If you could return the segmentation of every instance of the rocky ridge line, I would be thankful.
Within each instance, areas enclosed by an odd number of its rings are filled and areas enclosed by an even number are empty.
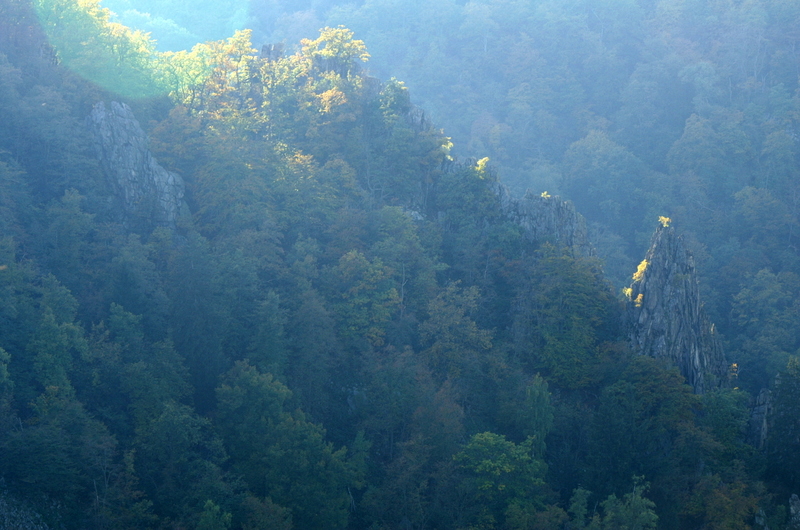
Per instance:
[[[519,199],[512,198],[505,187],[501,187],[497,192],[500,199],[503,211],[508,218],[524,229],[526,237],[531,241],[542,242],[550,242],[558,246],[564,246],[570,249],[574,256],[591,257],[596,255],[595,250],[589,239],[588,231],[585,220],[575,209],[572,203],[564,200],[557,196],[551,196],[546,193],[538,194],[528,191],[523,198]]]

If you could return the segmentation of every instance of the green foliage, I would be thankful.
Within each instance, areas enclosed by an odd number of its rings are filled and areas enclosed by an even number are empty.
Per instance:
[[[738,389],[720,389],[706,393],[702,397],[703,412],[700,423],[708,429],[718,444],[717,460],[718,464],[747,460],[752,450],[745,442],[745,437],[750,419],[750,413],[748,404],[749,396],[744,392]]]
[[[268,497],[275,502],[292,510],[292,520],[300,527],[342,528],[347,524],[347,486],[352,485],[361,471],[346,461],[346,447],[335,451],[331,444],[324,441],[324,430],[319,426],[308,422],[301,411],[291,412],[287,410],[291,392],[269,374],[260,374],[258,370],[244,362],[239,362],[226,375],[221,386],[217,390],[219,425],[220,432],[238,471],[245,479],[251,491],[260,497]]]
[[[231,521],[232,517],[230,513],[222,512],[221,508],[211,500],[209,500],[204,504],[202,513],[196,528],[199,530],[228,530],[231,525]]]
[[[198,415],[189,407],[172,401],[168,401],[162,404],[161,410],[138,429],[133,445],[135,452],[135,468],[145,492],[153,502],[154,511],[162,517],[197,525],[198,518],[209,500],[221,504],[232,496],[231,486],[225,482],[221,467],[226,458],[225,451],[209,420]]]
[[[646,171],[644,164],[634,155],[600,131],[591,131],[586,137],[572,144],[565,154],[565,171],[561,188],[574,200],[581,211],[592,221],[604,216],[609,217],[612,226],[630,226],[631,222],[638,219],[638,203],[644,198],[639,186],[640,175]]]
[[[399,207],[385,206],[376,212],[371,218],[374,222],[372,229],[376,232],[370,252],[382,261],[390,272],[398,295],[399,318],[420,314],[424,309],[423,304],[427,302],[437,290],[435,274],[444,267],[423,243],[420,234],[420,229],[410,215]]]
[[[18,237],[23,236],[21,223],[29,213],[32,207],[27,191],[27,183],[24,177],[24,173],[17,167],[0,160],[0,233]]]
[[[169,304],[169,300],[160,281],[156,266],[151,259],[153,248],[143,243],[138,235],[131,234],[111,261],[109,296],[113,303],[123,307],[128,311],[136,315],[141,315],[144,327],[151,337],[163,337],[165,320]]]
[[[612,360],[607,343],[617,339],[615,325],[613,321],[614,301],[608,288],[598,276],[590,261],[572,257],[566,249],[559,250],[550,245],[538,250],[518,288],[515,312],[515,354],[530,371],[540,371],[554,383],[564,388],[577,389],[596,385],[605,375],[601,367]]]
[[[687,481],[691,484],[698,478],[694,474],[700,462],[707,462],[718,448],[717,443],[695,420],[695,415],[700,406],[700,400],[675,369],[664,369],[656,360],[638,355],[629,362],[618,381],[604,389],[594,421],[588,453],[593,468],[602,469],[602,481],[587,477],[595,490],[602,494],[624,492],[631,475],[648,477],[652,485],[652,498],[660,508],[659,517],[663,524],[676,525],[683,504],[677,497]],[[728,457],[720,460],[729,463]]]
[[[444,173],[438,181],[436,200],[436,209],[446,215],[446,221],[449,229],[470,228],[477,219],[495,220],[500,214],[499,199],[490,186],[492,182],[497,180],[496,174],[486,167],[480,168],[473,166],[465,165],[454,171]]]
[[[632,529],[653,529],[657,527],[658,517],[655,512],[655,503],[644,496],[650,486],[646,483],[642,483],[642,477],[634,477],[634,487],[632,492],[624,495],[622,499],[612,494],[599,504],[603,514],[595,512],[590,514],[588,507],[588,503],[591,492],[581,488],[576,489],[571,497],[569,512],[571,516],[570,521],[570,528],[593,530]]]
[[[626,494],[621,500],[612,495],[601,504],[604,513],[602,528],[634,530],[656,529],[658,518],[654,510],[656,504],[641,495],[647,491],[647,485],[635,484],[633,492]]]
[[[331,399],[331,380],[337,359],[340,359],[340,344],[337,336],[335,323],[318,292],[312,290],[299,294],[297,302],[299,306],[290,318],[287,331],[290,353],[286,368],[287,378],[303,403],[305,410],[316,415],[328,409]]]
[[[291,514],[288,509],[279,506],[275,504],[269,499],[261,500],[249,495],[242,504],[245,512],[245,519],[242,525],[242,530],[259,530],[263,528],[268,528],[276,530],[292,530],[291,518]]]
[[[580,529],[596,527],[600,524],[597,514],[589,514],[588,503],[591,492],[582,488],[574,490],[570,500],[569,513],[571,516],[571,523],[575,528]]]
[[[152,342],[145,339],[140,318],[126,311],[120,305],[112,304],[106,332],[93,337],[87,361],[92,370],[93,387],[99,394],[98,398],[109,400],[121,391],[129,400],[124,406],[132,415],[136,426],[141,427],[158,415],[166,402],[183,400],[189,393],[188,374],[183,361],[175,351],[171,341]],[[105,401],[104,406],[111,402]]]
[[[162,89],[155,81],[152,68],[155,51],[153,43],[145,33],[132,31],[126,27],[109,21],[109,11],[100,7],[96,0],[78,2],[67,0],[37,0],[34,4],[40,22],[60,60],[64,65],[90,81],[122,96],[136,98],[151,97],[160,93]]]
[[[389,272],[380,259],[368,260],[363,254],[354,250],[342,256],[333,272],[332,288],[340,294],[341,301],[332,306],[340,322],[340,334],[345,340],[354,341],[366,339],[372,347],[380,347],[384,342],[385,330],[399,302],[398,292],[389,282]]]
[[[93,492],[97,495],[105,495],[113,463],[116,441],[102,424],[91,418],[80,403],[76,401],[70,388],[50,386],[31,404],[33,415],[24,426],[19,424],[5,432],[0,438],[1,449],[0,466],[7,485],[26,498],[33,499],[41,495],[65,505],[64,515],[69,524],[77,525],[82,518],[85,499]]]
[[[4,415],[8,413],[8,402],[11,396],[13,389],[13,382],[8,371],[8,364],[10,360],[10,355],[0,347],[0,410]]]
[[[775,395],[773,407],[772,422],[767,443],[768,462],[770,475],[788,490],[795,488],[800,480],[797,465],[797,456],[791,449],[800,431],[800,421],[796,409],[793,405],[800,395],[800,360],[796,357],[790,357],[785,369],[780,372],[775,384]]]
[[[541,376],[537,374],[525,390],[525,402],[519,413],[519,421],[522,426],[522,432],[531,442],[534,456],[542,457],[545,453],[545,439],[553,426],[554,414],[554,409],[551,405],[547,382]]]
[[[456,474],[453,457],[462,446],[464,435],[464,410],[456,401],[456,395],[451,385],[445,384],[437,390],[427,372],[415,363],[408,351],[403,356],[393,360],[393,364],[385,369],[379,365],[375,367],[383,376],[375,385],[375,390],[385,388],[391,392],[382,399],[390,398],[392,409],[387,412],[378,402],[365,426],[371,429],[380,428],[375,457],[386,461],[386,476],[380,487],[367,489],[362,503],[370,516],[367,520],[396,520],[405,517],[414,525],[429,520],[450,524],[462,505],[457,489],[462,479]],[[384,417],[390,411],[394,417]],[[374,391],[371,387],[370,397],[369,404]]]
[[[475,372],[481,359],[491,347],[492,332],[479,328],[470,315],[476,308],[479,295],[478,289],[474,287],[463,289],[456,283],[452,283],[427,305],[429,318],[420,325],[421,339],[429,345],[423,352],[433,373],[441,377],[451,376],[460,377]]]
[[[78,290],[82,285],[89,258],[88,251],[90,234],[93,229],[93,215],[86,212],[84,205],[85,199],[75,190],[71,189],[65,191],[63,196],[57,201],[53,201],[46,210],[48,226],[40,241],[43,253],[50,258],[45,262],[51,272],[70,288]]]
[[[488,432],[474,435],[464,449],[454,457],[461,467],[470,472],[479,496],[490,500],[500,493],[512,496],[523,496],[528,494],[531,489],[542,484],[536,477],[542,475],[541,464],[533,459],[529,442],[518,445],[506,440],[503,436]]]
[[[469,522],[473,525],[477,523],[491,527],[495,524],[502,524],[502,518],[509,511],[512,519],[520,519],[522,510],[535,510],[541,507],[546,464],[532,456],[532,439],[519,445],[507,440],[502,435],[486,432],[473,435],[460,453],[453,456],[459,467],[467,476],[464,484],[465,492],[472,506]]]
[[[796,273],[789,271],[776,274],[766,268],[760,270],[743,282],[741,289],[733,298],[733,316],[736,320],[742,334],[732,342],[736,349],[732,353],[740,368],[739,382],[742,386],[752,391],[768,386],[773,375],[783,368],[791,355],[800,347],[800,338],[794,325],[798,316],[797,294],[800,293],[800,282]]]
[[[758,488],[750,486],[740,480],[727,481],[722,479],[719,475],[707,475],[701,479],[695,488],[686,510],[688,516],[692,516],[709,528],[716,529],[743,529],[752,528],[751,523],[764,500],[760,497]]]
[[[286,33],[329,25],[292,55],[259,57],[250,38],[270,36],[259,27],[182,52],[157,53],[150,38],[113,23],[96,1],[36,1],[50,45],[21,1],[0,0],[0,475],[0,511],[22,499],[52,528],[563,528],[743,528],[762,506],[771,522],[781,518],[772,503],[796,486],[794,360],[777,382],[765,473],[745,436],[748,395],[735,389],[694,396],[676,372],[626,351],[621,310],[597,263],[547,241],[528,241],[501,184],[532,186],[552,205],[565,193],[587,217],[607,271],[628,270],[641,255],[652,221],[668,211],[694,252],[706,303],[739,370],[738,386],[755,394],[798,352],[797,151],[791,136],[800,115],[791,39],[798,13],[785,3],[594,2],[592,6],[559,2],[366,2],[321,12],[330,3],[316,2],[304,13],[278,18],[293,6],[280,2],[254,4],[253,17],[269,12]],[[111,81],[125,82],[128,99],[144,94],[172,96],[133,103],[160,163],[184,177],[188,210],[177,227],[130,233],[108,210],[109,192],[83,124],[87,108],[116,90]],[[335,19],[347,15],[369,43],[376,72],[393,62],[437,121],[445,119],[456,145],[416,106],[402,81],[379,82],[364,71],[366,45]],[[459,148],[476,156],[460,164],[450,155]],[[79,79],[68,68],[105,85]]]
[[[209,242],[198,233],[189,233],[187,244],[175,250],[170,263],[169,278],[170,290],[168,294],[171,300],[170,323],[173,329],[172,336],[176,350],[183,355],[192,377],[192,382],[196,402],[200,410],[208,411],[212,406],[214,389],[219,375],[227,368],[228,360],[223,356],[222,345],[225,322],[225,307],[222,303],[220,288],[220,262],[212,259]]]
[[[71,323],[59,324],[50,308],[46,307],[39,326],[35,332],[28,346],[30,355],[33,359],[33,365],[36,381],[44,388],[52,387],[66,389],[71,387],[68,373],[72,370],[75,357],[79,357],[86,349],[86,345],[81,328]]]

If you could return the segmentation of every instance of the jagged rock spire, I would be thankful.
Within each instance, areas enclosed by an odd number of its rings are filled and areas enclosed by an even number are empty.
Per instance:
[[[154,158],[148,148],[148,139],[129,107],[123,103],[112,102],[108,110],[103,102],[96,103],[86,122],[93,135],[96,152],[112,192],[115,205],[122,219],[129,227],[160,226],[175,227],[184,196],[184,185],[180,176],[163,168]]]
[[[651,245],[627,293],[629,298],[627,309],[630,342],[635,352],[657,358],[663,358],[678,368],[697,393],[702,393],[724,384],[727,380],[728,367],[720,341],[702,306],[693,257],[685,247],[682,239],[669,224],[665,218],[652,238]]]

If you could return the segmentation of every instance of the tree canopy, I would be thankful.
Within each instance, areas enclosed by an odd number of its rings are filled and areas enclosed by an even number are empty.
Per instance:
[[[246,17],[232,6],[223,21],[228,37],[161,52],[152,35],[124,26],[96,0],[0,0],[0,522],[20,528],[387,529],[784,528],[797,476],[800,278],[796,124],[799,106],[796,53],[800,10],[784,0],[697,3],[672,1],[524,2],[252,2],[251,29],[233,31],[231,20]],[[728,383],[696,396],[676,368],[631,350],[622,289],[653,266],[642,259],[650,235],[658,226],[680,229],[699,271],[704,303],[732,365]],[[105,171],[87,117],[97,102],[124,102],[147,135],[141,157],[168,170],[181,190],[174,222],[127,222],[113,195],[121,189]],[[516,199],[528,187],[535,198],[584,215],[571,228],[590,238],[583,252],[560,236],[534,238]]]

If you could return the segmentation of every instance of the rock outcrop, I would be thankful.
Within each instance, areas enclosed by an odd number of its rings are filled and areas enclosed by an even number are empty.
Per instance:
[[[113,194],[114,207],[119,213],[123,222],[130,228],[161,226],[175,227],[184,196],[184,185],[180,176],[161,167],[152,155],[148,147],[148,139],[129,107],[123,103],[112,102],[108,110],[103,102],[96,103],[86,122],[93,135],[96,153]]]
[[[630,341],[634,351],[644,355],[665,359],[678,368],[697,393],[703,393],[727,382],[728,368],[720,340],[702,308],[693,256],[686,249],[681,237],[670,226],[659,226],[653,237],[645,259],[634,276],[634,281],[628,292],[629,300],[627,309]]]
[[[535,194],[529,191],[520,199],[511,198],[506,190],[503,188],[498,191],[504,213],[512,220],[524,229],[526,237],[531,241],[548,242],[571,249],[573,255],[586,257],[595,255],[595,248],[591,245],[585,220],[575,209],[571,202],[564,201],[559,197],[546,194]]]
[[[792,494],[789,501],[790,514],[789,529],[800,529],[800,497],[796,494]]]
[[[650,248],[630,288],[627,315],[630,342],[635,352],[666,360],[677,367],[698,394],[727,383],[728,367],[720,340],[702,308],[694,260],[673,228],[660,225],[653,237]],[[585,220],[570,203],[545,193],[540,195],[529,192],[521,199],[513,199],[500,185],[496,191],[506,216],[523,228],[527,239],[538,242],[548,242],[569,248],[575,257],[592,257],[597,254],[590,241]]]
[[[766,447],[766,442],[769,431],[769,419],[772,412],[772,392],[765,388],[760,391],[751,408],[747,439],[756,448],[763,451]]]

